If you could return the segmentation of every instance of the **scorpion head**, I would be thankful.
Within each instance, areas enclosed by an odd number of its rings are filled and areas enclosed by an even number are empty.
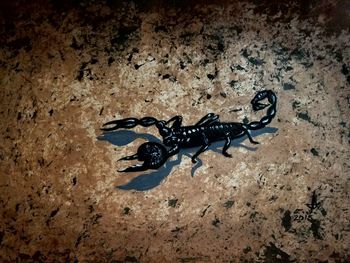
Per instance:
[[[160,134],[163,138],[163,140],[165,140],[170,137],[172,136],[172,129],[168,127],[167,128],[165,121],[159,121],[156,125],[156,126],[158,129]]]

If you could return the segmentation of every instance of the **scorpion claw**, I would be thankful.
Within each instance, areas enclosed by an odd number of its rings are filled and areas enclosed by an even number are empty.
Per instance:
[[[166,148],[161,144],[154,142],[147,142],[139,146],[137,153],[133,155],[124,157],[119,160],[133,160],[137,159],[144,162],[143,164],[137,164],[122,170],[117,171],[120,172],[133,172],[144,171],[150,169],[157,169],[163,165],[167,160],[169,156]]]
[[[99,130],[106,131],[112,131],[116,129],[117,123],[119,121],[111,121],[109,122],[108,122],[102,125],[104,126],[102,127],[109,126],[111,127],[102,128]],[[110,126],[113,125],[115,126]]]
[[[130,156],[126,156],[124,157],[119,159],[118,161],[129,160],[133,160],[138,159],[138,154],[135,154]]]

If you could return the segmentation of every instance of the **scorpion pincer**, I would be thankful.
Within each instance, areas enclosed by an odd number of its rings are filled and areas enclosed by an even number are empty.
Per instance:
[[[172,156],[177,154],[183,148],[201,147],[191,158],[192,162],[195,163],[198,156],[206,150],[207,150],[211,143],[222,140],[226,140],[222,150],[222,154],[227,157],[233,157],[227,151],[231,144],[231,140],[245,136],[247,136],[250,142],[254,144],[259,144],[252,137],[250,131],[261,129],[270,123],[276,114],[276,110],[277,98],[274,92],[270,90],[264,90],[257,93],[251,101],[252,106],[254,111],[258,111],[263,109],[268,106],[267,114],[258,121],[254,121],[249,123],[225,122],[220,122],[219,116],[212,113],[207,114],[195,124],[190,126],[182,126],[182,117],[178,115],[173,117],[167,121],[162,120],[158,120],[152,117],[145,117],[140,119],[134,118],[128,118],[106,122],[101,130],[106,132],[116,130],[122,128],[129,129],[139,125],[146,127],[154,125],[156,126],[163,141],[163,145],[156,142],[147,142],[140,145],[136,154],[119,159],[121,160],[137,160],[144,162],[141,164],[136,164],[118,172],[129,172],[144,171],[150,169],[158,169]],[[260,103],[265,99],[268,99],[269,104]]]

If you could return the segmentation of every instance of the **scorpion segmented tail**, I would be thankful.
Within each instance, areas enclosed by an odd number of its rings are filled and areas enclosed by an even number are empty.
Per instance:
[[[152,125],[156,125],[158,126],[159,124],[164,122],[165,121],[160,121],[152,117],[145,117],[140,119],[134,118],[126,118],[124,119],[111,121],[104,124],[102,125],[104,126],[108,126],[113,125],[113,126],[105,128],[101,128],[102,131],[111,131],[116,130],[120,128],[124,128],[128,129],[133,128],[138,125],[140,125],[144,127],[148,127]]]
[[[255,111],[261,110],[268,106],[267,113],[264,117],[259,120],[261,121],[255,121],[251,122],[246,125],[249,130],[257,130],[263,128],[270,123],[275,116],[276,114],[276,110],[277,98],[274,92],[270,90],[265,90],[257,93],[255,97],[252,99],[251,103],[254,110]],[[269,103],[270,104],[264,104],[259,102],[267,98]]]

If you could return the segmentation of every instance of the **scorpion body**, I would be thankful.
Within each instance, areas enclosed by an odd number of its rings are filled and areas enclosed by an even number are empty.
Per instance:
[[[220,122],[219,117],[213,113],[209,113],[194,125],[188,126],[182,126],[182,117],[178,115],[167,121],[162,120],[158,120],[152,117],[145,117],[140,119],[134,118],[129,118],[107,122],[103,126],[115,125],[108,128],[102,128],[103,131],[113,131],[122,128],[130,129],[138,125],[145,127],[155,125],[163,139],[163,145],[155,142],[146,142],[140,146],[137,153],[133,155],[124,157],[119,160],[130,160],[137,159],[145,163],[135,165],[120,171],[121,172],[143,171],[149,169],[157,169],[163,165],[169,157],[178,153],[181,148],[201,147],[191,158],[192,162],[195,163],[197,157],[209,147],[211,143],[218,141],[225,140],[225,144],[222,151],[223,155],[227,157],[233,157],[227,151],[231,144],[231,140],[242,137],[246,135],[251,143],[258,144],[251,136],[250,131],[263,128],[270,123],[276,114],[277,97],[272,90],[265,90],[257,93],[251,102],[254,111],[261,110],[268,106],[267,113],[260,121],[256,121],[245,124],[236,122]],[[268,100],[269,104],[260,103],[264,98]]]

